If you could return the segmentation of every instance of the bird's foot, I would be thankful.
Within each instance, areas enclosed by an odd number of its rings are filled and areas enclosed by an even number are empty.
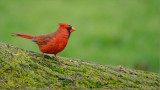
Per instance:
[[[45,59],[43,55],[42,59],[44,62]]]
[[[42,60],[45,60],[45,57],[43,53],[42,58]]]
[[[61,64],[60,60],[56,57],[55,56],[55,60],[58,61],[59,65],[61,65]]]

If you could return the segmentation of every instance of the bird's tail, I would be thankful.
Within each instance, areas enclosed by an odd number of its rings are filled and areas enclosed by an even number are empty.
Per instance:
[[[13,33],[12,37],[13,36],[16,36],[28,39],[33,39],[35,36],[30,35],[21,33]]]

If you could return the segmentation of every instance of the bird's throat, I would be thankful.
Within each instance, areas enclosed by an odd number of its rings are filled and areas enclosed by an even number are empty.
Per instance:
[[[70,30],[69,32],[68,30],[68,40],[71,34]]]

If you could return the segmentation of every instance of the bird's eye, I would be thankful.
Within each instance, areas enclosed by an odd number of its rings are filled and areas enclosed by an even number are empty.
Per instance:
[[[69,31],[72,29],[72,25],[71,27],[67,28],[68,32]]]

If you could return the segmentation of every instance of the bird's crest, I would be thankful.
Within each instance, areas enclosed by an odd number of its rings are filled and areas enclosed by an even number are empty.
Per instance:
[[[71,26],[69,24],[61,23],[57,24],[61,27],[65,27],[68,28]]]

